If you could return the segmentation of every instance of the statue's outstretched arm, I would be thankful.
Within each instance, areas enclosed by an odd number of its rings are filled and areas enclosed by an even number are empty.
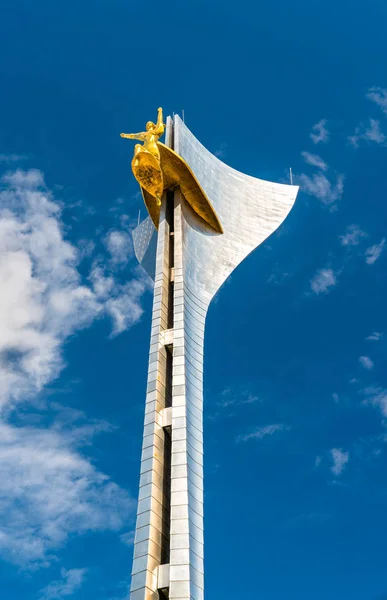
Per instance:
[[[156,125],[156,134],[160,136],[164,133],[165,125],[164,127],[163,118],[163,112],[161,107],[159,107],[158,110],[158,117]]]
[[[140,140],[140,141],[144,141],[148,138],[147,137],[145,132],[139,132],[141,133],[131,134],[121,133],[120,136],[124,138]]]

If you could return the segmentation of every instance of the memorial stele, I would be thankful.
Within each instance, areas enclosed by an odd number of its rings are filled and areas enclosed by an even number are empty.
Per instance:
[[[203,538],[203,357],[205,322],[208,308],[213,297],[238,264],[281,225],[294,204],[298,190],[297,186],[270,182],[246,175],[229,167],[208,151],[193,135],[179,116],[168,117],[164,126],[162,111],[159,107],[157,123],[148,122],[145,132],[120,136],[144,142],[136,145],[132,162],[133,173],[139,184],[149,215],[133,232],[135,255],[154,281],[154,291],[136,529],[135,534],[130,600],[204,600]],[[159,141],[165,131],[165,144]]]

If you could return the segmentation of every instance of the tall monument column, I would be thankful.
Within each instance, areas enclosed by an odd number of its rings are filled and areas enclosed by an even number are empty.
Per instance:
[[[164,130],[160,108],[157,124],[148,122],[146,133],[121,135],[144,141],[144,146],[136,145],[132,166],[135,177],[139,181],[150,216],[137,227],[133,234],[136,256],[155,281],[139,494],[130,600],[153,600],[167,598],[175,600],[204,600],[203,542],[203,358],[205,319],[210,302],[220,287],[238,264],[281,224],[293,206],[298,187],[264,181],[242,174],[227,166],[205,149],[177,116],[167,120],[166,143],[158,142]]]

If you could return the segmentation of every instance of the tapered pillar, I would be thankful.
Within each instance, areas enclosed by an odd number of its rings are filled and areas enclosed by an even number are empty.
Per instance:
[[[170,462],[171,444],[170,431],[164,425],[166,411],[171,405],[171,366],[172,358],[169,348],[164,343],[163,334],[171,327],[171,304],[173,300],[170,290],[170,224],[166,216],[167,200],[165,196],[161,210],[156,259],[155,281],[146,398],[140,477],[140,483],[134,549],[131,590],[131,600],[152,600],[158,598],[157,587],[157,566],[169,563],[170,529]]]
[[[175,195],[175,218],[174,320],[173,372],[172,379],[172,439],[171,480],[170,579],[169,598],[174,599],[192,598],[202,600],[204,596],[203,545],[203,400],[202,396],[203,376],[203,350],[205,317],[207,309],[203,303],[191,293],[185,282],[184,263],[182,195],[176,190]]]
[[[167,144],[185,160],[213,206],[225,233],[216,232],[193,211],[178,187],[164,193],[158,230],[154,230],[149,219],[141,224],[134,233],[135,252],[139,260],[154,278],[155,283],[138,509],[135,538],[131,593],[130,600],[153,600],[167,598],[174,600],[204,600],[203,537],[203,358],[205,319],[210,302],[222,284],[238,264],[282,223],[293,205],[297,194],[297,187],[263,181],[238,172],[223,163],[204,148],[179,118],[167,121]],[[157,235],[156,264],[152,264],[152,245]]]

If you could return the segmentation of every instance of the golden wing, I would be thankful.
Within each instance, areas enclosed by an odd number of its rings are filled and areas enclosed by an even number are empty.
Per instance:
[[[164,189],[164,183],[163,174],[161,169],[160,162],[154,155],[142,147],[140,147],[140,151],[135,153],[132,162],[132,170],[135,177],[139,184],[144,189],[157,200],[159,200],[158,204],[161,204],[160,200]]]
[[[197,215],[211,227],[216,233],[222,234],[223,230],[215,211],[210,202],[187,163],[176,153],[168,147],[158,141],[160,156],[160,163],[163,180],[164,189],[172,189],[179,186],[186,200]],[[142,194],[149,213],[157,230],[159,222],[160,208],[148,185],[146,190],[142,185]]]

